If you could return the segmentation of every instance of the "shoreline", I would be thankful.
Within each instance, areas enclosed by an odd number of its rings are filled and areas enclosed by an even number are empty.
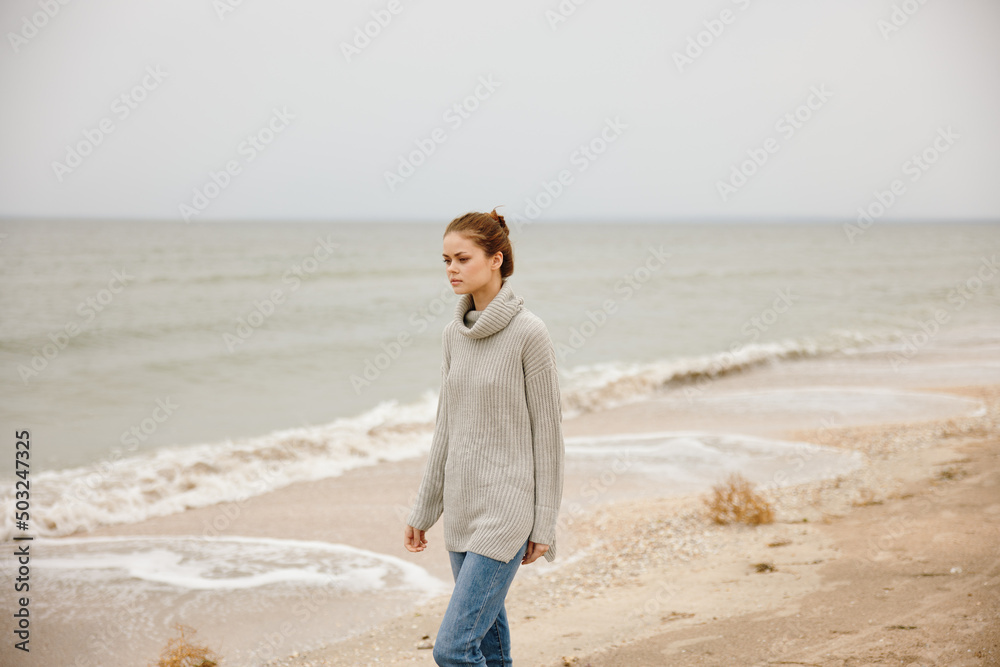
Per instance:
[[[935,465],[964,459],[955,449],[965,439],[997,438],[999,385],[979,382],[1000,354],[1000,349],[954,350],[928,354],[899,373],[888,373],[878,356],[864,354],[783,362],[713,379],[693,402],[671,387],[648,397],[563,421],[567,438],[653,433],[736,434],[767,440],[814,443],[864,458],[862,466],[836,477],[782,487],[778,476],[796,471],[794,458],[774,458],[756,474],[777,509],[777,523],[758,527],[710,525],[700,514],[703,492],[682,494],[677,481],[664,472],[649,473],[642,464],[617,475],[609,457],[567,473],[560,524],[560,558],[520,568],[507,599],[515,659],[522,665],[659,665],[660,658],[616,658],[614,653],[654,645],[665,632],[692,632],[754,613],[796,614],[796,601],[824,593],[823,563],[837,563],[843,539],[832,532],[858,512],[909,501],[904,490],[943,471]],[[430,650],[415,648],[435,636],[450,594],[437,595],[415,606],[403,588],[362,595],[322,586],[301,588],[287,583],[257,588],[238,587],[213,591],[150,585],[150,578],[122,573],[114,609],[101,604],[93,584],[67,588],[54,579],[38,593],[42,654],[57,663],[108,657],[152,660],[165,643],[172,621],[180,620],[200,631],[196,640],[220,654],[224,665],[253,667],[390,664],[434,664]],[[414,565],[447,585],[452,581],[440,520],[428,533],[429,551],[412,555],[401,546],[402,525],[427,456],[354,469],[340,476],[298,484],[264,494],[129,524],[104,526],[73,537],[197,537],[210,528],[219,536],[289,545],[295,541],[311,541],[320,546],[343,545]],[[206,542],[189,564],[213,568],[221,544]],[[770,559],[776,567],[764,575],[747,568]],[[973,477],[956,464],[956,488]],[[599,492],[588,497],[584,483],[600,480]],[[827,459],[819,457],[805,463],[820,471]],[[672,440],[666,447],[682,453],[687,444]],[[313,561],[303,561],[288,569],[309,571]],[[203,570],[202,581],[227,574]],[[175,574],[181,561],[162,561]],[[682,665],[683,650],[669,662]],[[739,657],[720,664],[745,664]]]
[[[841,595],[825,570],[849,564],[858,577],[878,578],[901,557],[893,553],[922,528],[922,515],[932,515],[975,479],[1000,480],[1000,385],[945,386],[934,390],[982,400],[986,414],[926,421],[788,430],[785,437],[859,451],[867,461],[858,474],[768,490],[776,511],[776,523],[757,527],[712,525],[701,516],[701,495],[606,502],[571,524],[581,551],[548,571],[520,570],[506,599],[516,659],[523,665],[659,665],[667,645],[671,664],[767,664],[748,647],[736,663],[714,657],[743,618],[761,614],[790,619],[801,614],[800,601]],[[312,667],[337,664],[434,664],[430,651],[416,648],[421,641],[433,640],[449,596],[443,595],[420,607],[417,611],[327,647],[266,662],[267,667]],[[993,615],[967,621],[978,633],[968,639],[971,650],[998,662],[939,662],[951,649],[947,635],[909,649],[910,664],[1000,664],[1000,644],[989,624],[1000,616],[1000,557],[996,557],[978,581],[986,591],[972,602]],[[986,550],[1000,554],[1000,492],[995,488],[986,516],[995,528],[984,536]],[[850,556],[845,555],[845,525],[866,525],[877,533]],[[852,646],[850,631],[840,638],[840,655],[872,656],[871,637]],[[781,637],[766,638],[773,650],[792,652],[800,646],[785,628]],[[847,664],[812,656],[817,662],[788,664]],[[967,567],[957,566],[955,577],[972,577]],[[774,568],[759,574],[753,566],[759,562]],[[973,460],[982,465],[978,474],[968,467]]]

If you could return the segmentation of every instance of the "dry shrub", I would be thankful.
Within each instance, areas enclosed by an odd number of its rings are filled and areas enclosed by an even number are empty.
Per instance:
[[[772,523],[774,519],[772,506],[764,497],[754,491],[752,483],[738,473],[732,473],[726,481],[713,487],[713,494],[704,501],[708,508],[708,517],[717,524],[742,523],[753,525]]]
[[[180,634],[180,638],[171,638],[162,652],[158,661],[154,667],[215,667],[221,659],[208,648],[191,644],[185,634],[187,630],[191,636],[197,633],[192,627],[178,624],[174,625]]]

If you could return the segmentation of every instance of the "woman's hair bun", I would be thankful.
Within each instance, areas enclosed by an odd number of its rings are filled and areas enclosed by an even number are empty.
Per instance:
[[[494,208],[489,215],[500,224],[501,228],[509,233],[509,230],[506,225],[504,217],[496,212],[496,208]]]

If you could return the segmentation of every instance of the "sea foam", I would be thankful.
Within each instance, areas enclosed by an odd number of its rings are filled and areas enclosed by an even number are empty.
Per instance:
[[[229,536],[131,536],[127,537],[40,538],[36,543],[37,554],[31,563],[47,577],[80,584],[108,586],[116,583],[159,585],[191,590],[231,590],[281,585],[285,590],[289,586],[321,586],[354,593],[394,591],[416,592],[425,598],[447,591],[449,586],[422,568],[399,558],[346,545],[315,541]]]
[[[32,476],[30,533],[45,536],[62,536],[103,525],[132,523],[224,502],[239,501],[296,483],[335,477],[355,468],[417,457],[429,451],[437,402],[437,393],[428,390],[411,404],[386,401],[359,415],[335,420],[328,424],[280,430],[256,437],[200,444],[164,447],[132,456],[112,457],[84,466],[37,473]],[[804,339],[762,344],[750,343],[716,354],[639,364],[614,363],[569,367],[565,361],[560,363],[564,418],[646,398],[665,388],[700,382],[775,361],[838,353],[850,354],[876,340],[856,332],[835,332],[823,339]],[[3,485],[0,506],[8,516],[13,516],[16,502],[12,482]],[[0,533],[0,539],[9,540],[15,531],[9,522]]]

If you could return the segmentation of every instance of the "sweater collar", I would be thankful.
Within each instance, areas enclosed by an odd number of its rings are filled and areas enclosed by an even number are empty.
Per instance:
[[[456,306],[455,317],[458,323],[458,329],[461,333],[470,338],[485,338],[499,331],[505,327],[517,312],[523,308],[523,298],[515,295],[508,281],[504,280],[500,290],[490,302],[485,309],[481,310],[472,327],[467,327],[464,321],[465,314],[472,307],[472,294],[462,294]]]

